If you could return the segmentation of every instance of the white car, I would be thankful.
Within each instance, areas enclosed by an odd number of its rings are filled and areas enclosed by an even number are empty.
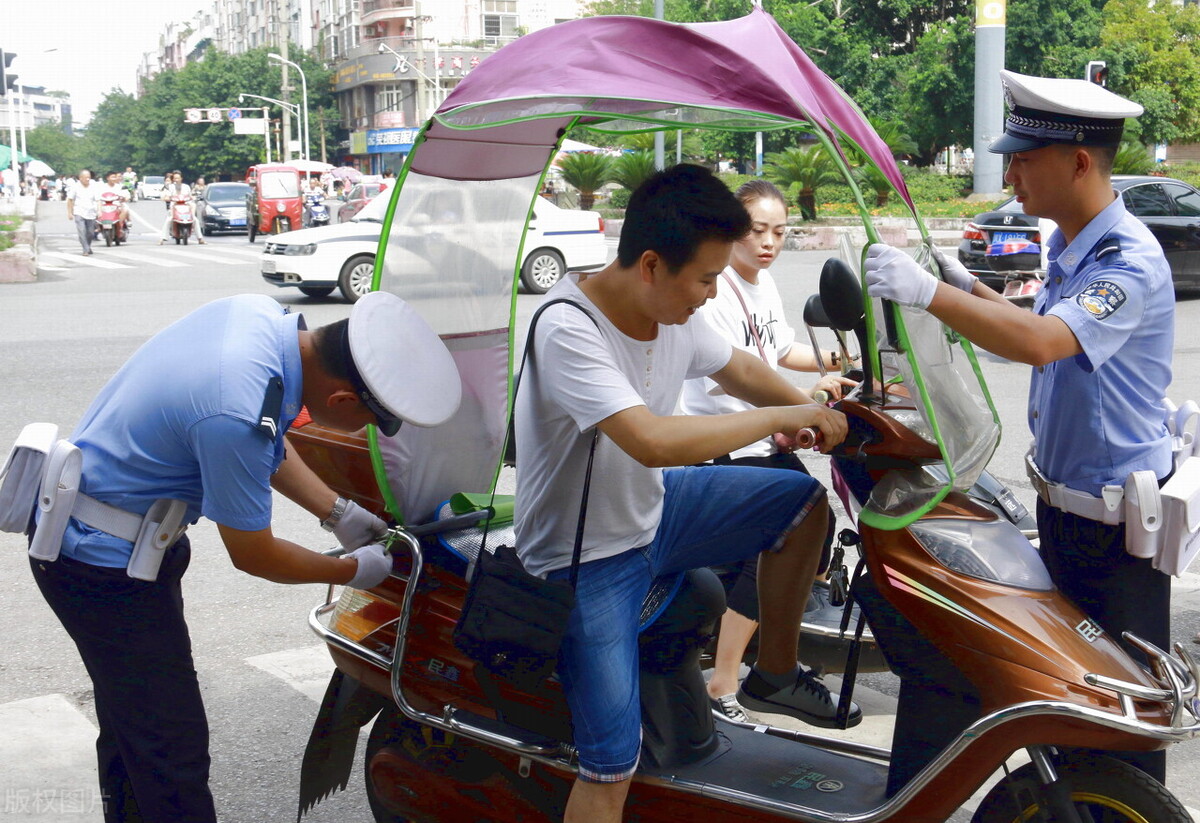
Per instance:
[[[336,288],[352,303],[371,289],[381,227],[391,193],[386,192],[371,201],[348,222],[274,235],[266,244],[261,261],[261,273],[265,281],[283,287],[296,287],[309,297],[326,297]],[[602,218],[595,212],[562,209],[538,196],[525,240],[526,255],[521,267],[521,283],[529,293],[544,293],[560,279],[565,271],[596,269],[606,264],[608,255]],[[425,230],[419,226],[409,230]]]
[[[139,199],[156,200],[161,197],[165,184],[165,177],[160,175],[147,175],[136,184]]]

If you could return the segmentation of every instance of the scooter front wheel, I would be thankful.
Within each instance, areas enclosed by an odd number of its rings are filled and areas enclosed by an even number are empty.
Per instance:
[[[1190,823],[1192,819],[1184,807],[1169,791],[1150,776],[1126,763],[1107,756],[1073,755],[1055,762],[1059,780],[1066,782],[1072,802],[1079,811],[1081,819],[1120,823]],[[972,818],[972,823],[1024,823],[1028,821],[1057,821],[1045,807],[1044,786],[1033,763],[1027,764],[1008,775],[990,790]]]

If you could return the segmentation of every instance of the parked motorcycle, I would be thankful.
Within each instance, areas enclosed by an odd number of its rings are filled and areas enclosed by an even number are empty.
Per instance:
[[[194,225],[194,210],[192,198],[189,194],[182,196],[174,196],[170,199],[171,221],[171,227],[170,232],[177,245],[181,243],[186,246]]]
[[[994,272],[1006,275],[1002,296],[1016,305],[1031,309],[1044,281],[1044,272],[1041,268],[1041,249],[1039,245],[1026,240],[995,242],[987,248],[985,259]]]
[[[304,227],[316,227],[329,225],[330,219],[330,213],[324,202],[324,194],[314,191],[309,191],[304,194],[304,204],[303,223]]]
[[[124,199],[110,191],[101,195],[97,216],[97,223],[100,232],[104,238],[106,246],[119,245],[123,242],[127,242],[128,234],[126,222],[121,218],[121,213],[124,206]]]
[[[1054,587],[1036,551],[1012,521],[955,490],[906,528],[887,530],[858,523],[867,572],[852,588],[902,685],[891,751],[810,733],[713,719],[699,665],[701,650],[725,604],[720,584],[708,569],[690,572],[673,600],[658,585],[643,612],[659,614],[641,634],[642,759],[627,801],[628,820],[944,821],[1016,753],[1024,751],[1030,762],[1005,774],[985,796],[973,819],[977,823],[1032,820],[1182,823],[1191,817],[1168,790],[1127,764],[1095,751],[1154,750],[1200,734],[1199,665],[1184,646],[1175,645],[1176,657],[1132,636],[1149,661],[1145,668]],[[458,651],[451,636],[466,590],[465,573],[485,534],[469,524],[484,511],[390,532],[396,567],[391,578],[371,591],[347,589],[314,610],[309,624],[327,644],[337,666],[308,745],[302,772],[301,812],[347,782],[359,728],[376,716],[366,748],[366,789],[375,821],[452,821],[560,819],[575,773],[569,713],[556,678],[525,692],[491,676]],[[941,459],[941,451],[916,424],[913,386],[877,380],[866,362],[862,384],[836,405],[849,418],[850,434],[832,458],[857,506],[870,507],[874,498],[926,489],[925,468]],[[858,280],[846,267],[830,266],[822,279],[822,300],[833,325],[866,336]],[[353,467],[337,442],[304,438],[294,440],[310,465],[337,466],[339,488],[371,476],[369,467]],[[485,550],[507,539],[492,529]]]

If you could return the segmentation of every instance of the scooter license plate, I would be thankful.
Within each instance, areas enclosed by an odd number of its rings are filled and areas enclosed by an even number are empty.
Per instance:
[[[265,260],[261,262],[261,271],[264,273],[276,273],[276,261],[272,260]]]
[[[230,226],[246,226],[246,219],[242,218],[232,218],[228,221]]]
[[[1023,241],[1028,239],[1028,235],[1024,232],[995,232],[992,237],[992,243],[1003,243],[1011,241]]]

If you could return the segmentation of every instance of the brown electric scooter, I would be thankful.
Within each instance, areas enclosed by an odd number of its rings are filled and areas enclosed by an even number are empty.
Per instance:
[[[951,492],[911,525],[893,531],[859,525],[866,572],[851,587],[902,686],[891,751],[811,733],[713,719],[697,661],[724,604],[723,591],[710,571],[691,572],[672,599],[663,588],[653,592],[644,612],[654,619],[641,635],[642,760],[629,794],[625,819],[647,821],[945,821],[1000,768],[1006,771],[979,806],[973,821],[1127,821],[1131,823],[1182,823],[1191,817],[1168,790],[1134,768],[1096,751],[1156,750],[1200,733],[1197,662],[1180,644],[1175,657],[1133,637],[1149,663],[1142,666],[1054,587],[1035,549],[1010,520],[962,493]],[[375,821],[559,820],[576,773],[570,719],[558,681],[552,677],[526,692],[494,679],[456,649],[451,636],[466,590],[464,574],[471,557],[512,537],[476,528],[476,513],[390,532],[395,571],[383,585],[369,591],[345,589],[312,612],[310,626],[328,645],[337,667],[305,753],[300,813],[348,781],[359,728],[374,719],[366,750],[365,786]],[[938,446],[911,428],[914,387],[880,381],[866,361],[862,385],[838,404],[850,421],[850,435],[834,453],[835,464],[858,506],[868,507],[886,485],[893,491],[942,459]],[[364,444],[310,427],[297,431],[292,441],[333,487],[382,512]],[[822,276],[822,305],[833,326],[865,336],[860,282],[846,267],[833,265]],[[1029,762],[1009,772],[1006,763],[1023,752]]]

